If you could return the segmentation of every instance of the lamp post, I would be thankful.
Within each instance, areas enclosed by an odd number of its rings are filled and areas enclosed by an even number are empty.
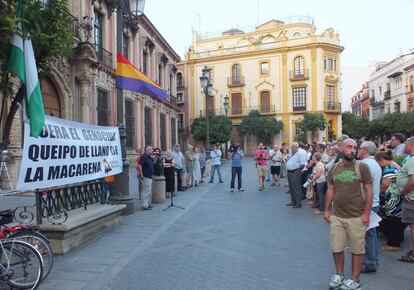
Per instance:
[[[123,90],[118,88],[117,89],[117,124],[120,135],[121,148],[123,164],[123,171],[115,176],[113,187],[109,201],[115,204],[125,204],[128,206],[123,210],[123,214],[133,214],[134,210],[134,206],[132,198],[129,197],[129,163],[126,157],[126,133],[124,121],[124,105]],[[116,0],[113,4],[117,11],[117,52],[123,52],[123,31],[125,23],[124,20],[124,16],[128,16],[128,14],[138,23],[138,16],[142,14],[145,4],[145,0],[129,0],[129,12],[128,9],[128,5],[126,0]]]
[[[225,112],[226,117],[228,115],[229,103],[229,98],[227,94],[224,98],[224,102],[223,105]]]
[[[210,144],[209,125],[209,115],[208,106],[209,98],[212,94],[213,85],[211,83],[211,69],[206,66],[205,66],[202,71],[202,75],[200,78],[200,83],[204,93],[206,101],[206,142],[207,150],[211,149],[210,148]]]

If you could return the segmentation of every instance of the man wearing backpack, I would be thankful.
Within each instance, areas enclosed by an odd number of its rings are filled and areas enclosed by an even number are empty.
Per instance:
[[[353,139],[345,139],[342,144],[343,159],[332,167],[328,174],[328,188],[326,196],[324,218],[330,225],[330,242],[336,269],[336,273],[330,279],[330,289],[353,290],[361,289],[359,277],[363,261],[363,256],[365,252],[365,235],[366,227],[369,223],[371,208],[372,208],[373,194],[372,184],[373,180],[369,167],[365,164],[355,160],[357,145]],[[352,254],[352,278],[344,280],[344,248],[347,243]],[[333,201],[333,213],[331,216],[331,207]]]
[[[372,142],[368,141],[364,141],[360,146],[358,150],[358,157],[364,164],[368,165],[372,175],[373,179],[373,199],[372,210],[377,214],[379,210],[380,192],[380,188],[382,175],[382,171],[380,166],[375,159],[375,154],[377,153],[377,149],[376,145]],[[363,266],[361,270],[362,273],[376,272],[378,265],[378,257],[379,247],[378,243],[377,230],[376,228],[372,228],[366,232],[365,241],[365,253]]]

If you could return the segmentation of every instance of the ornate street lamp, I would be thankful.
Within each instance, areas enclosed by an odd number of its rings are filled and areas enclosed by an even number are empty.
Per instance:
[[[209,113],[208,106],[209,98],[212,94],[213,90],[213,86],[211,82],[211,69],[206,66],[202,69],[202,76],[200,76],[200,83],[201,87],[203,90],[206,101],[206,142],[207,150],[211,149],[210,148],[210,144],[209,125]]]
[[[226,116],[227,116],[229,107],[229,98],[227,94],[224,98],[224,102],[223,105],[225,112]]]
[[[129,0],[130,6],[130,11],[132,15],[137,16],[135,17],[142,15],[144,10],[145,4],[145,0]]]

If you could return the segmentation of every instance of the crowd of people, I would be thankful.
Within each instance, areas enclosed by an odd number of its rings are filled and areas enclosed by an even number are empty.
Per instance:
[[[379,265],[379,250],[378,231],[385,236],[386,241],[380,250],[389,251],[398,251],[403,240],[405,228],[410,227],[412,249],[397,259],[402,262],[414,263],[414,136],[406,140],[403,134],[395,133],[389,141],[379,144],[364,140],[354,140],[343,134],[335,143],[316,143],[306,144],[293,142],[290,147],[286,144],[276,145],[268,149],[260,142],[254,155],[258,178],[259,192],[264,190],[266,181],[270,182],[270,186],[282,187],[281,179],[285,180],[286,193],[290,193],[290,202],[285,204],[295,209],[303,206],[304,201],[312,207],[315,215],[321,215],[330,225],[330,241],[335,267],[335,274],[331,277],[329,285],[331,289],[362,289],[359,279],[360,273],[375,273]],[[136,164],[139,180],[143,209],[147,210],[151,209],[151,176],[163,173],[166,178],[166,194],[173,194],[175,187],[175,174],[177,174],[177,191],[183,191],[190,187],[200,185],[206,173],[210,173],[209,182],[213,184],[216,171],[220,183],[224,183],[221,171],[222,152],[215,144],[208,154],[203,148],[189,145],[183,155],[178,144],[172,151],[167,151],[163,158],[159,148],[146,147],[137,158]],[[230,191],[234,192],[237,177],[237,190],[242,191],[242,163],[244,153],[239,144],[232,144],[227,157],[231,160],[231,174]],[[344,252],[346,248],[352,255],[352,277],[344,279]],[[381,217],[379,224],[371,224],[376,217]]]
[[[267,151],[261,142],[254,155],[259,179],[259,190],[264,190],[265,175],[271,174],[271,185],[280,186],[280,178],[287,176],[285,185],[290,196],[290,202],[285,205],[295,208],[301,208],[304,200],[313,207],[315,215],[321,215],[330,225],[330,242],[334,260],[336,273],[332,276],[329,285],[331,289],[362,289],[359,279],[360,273],[375,273],[379,265],[379,249],[378,232],[382,233],[386,241],[380,250],[397,252],[404,239],[405,228],[410,227],[412,249],[397,259],[402,262],[414,263],[414,136],[406,140],[403,134],[395,133],[389,141],[379,144],[370,141],[350,139],[347,135],[342,135],[337,142],[327,144],[319,143],[305,144],[293,142],[289,149],[285,143],[280,147],[276,145]],[[344,249],[349,249],[352,255],[352,277],[344,279]],[[380,224],[370,224],[377,216]]]

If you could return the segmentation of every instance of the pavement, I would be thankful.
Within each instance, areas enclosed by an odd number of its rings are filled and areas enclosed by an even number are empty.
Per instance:
[[[328,289],[328,280],[335,270],[329,248],[329,227],[320,216],[314,216],[311,208],[307,206],[297,209],[285,206],[289,199],[283,188],[270,187],[268,182],[264,191],[259,191],[254,161],[248,158],[243,164],[243,182],[244,192],[230,192],[230,167],[228,163],[222,166],[224,184],[219,184],[217,178],[213,184],[205,183],[178,194],[174,199],[175,205],[184,206],[185,210],[174,208],[162,211],[170,203],[154,204],[153,211],[141,211],[136,200],[138,210],[132,215],[121,217],[119,225],[64,256],[56,256],[52,272],[38,289],[45,290],[111,289],[176,290],[214,289],[221,290],[244,289],[248,290],[279,289]],[[393,253],[380,251],[380,266],[377,273],[361,274],[362,289],[412,289],[414,284],[414,265],[398,262],[396,258],[407,250],[409,244],[408,231],[402,250]],[[137,199],[136,173],[132,169],[130,183],[133,198]],[[346,254],[346,275],[350,276],[350,255]]]

